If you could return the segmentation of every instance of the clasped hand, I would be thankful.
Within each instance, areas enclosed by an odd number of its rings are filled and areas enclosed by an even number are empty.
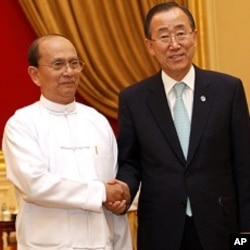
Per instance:
[[[128,185],[124,182],[120,181],[116,179],[112,179],[105,184],[106,188],[106,202],[104,202],[104,206],[109,210],[116,214],[122,214],[125,210],[128,204],[130,204],[130,199],[131,199]]]

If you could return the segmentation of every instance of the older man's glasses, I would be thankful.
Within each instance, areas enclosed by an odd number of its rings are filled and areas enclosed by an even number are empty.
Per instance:
[[[189,32],[185,32],[181,31],[183,32],[178,32],[175,34],[170,35],[168,34],[163,34],[159,37],[154,39],[149,39],[152,41],[154,41],[159,42],[163,44],[169,44],[173,41],[173,37],[177,43],[180,43],[185,41],[189,36],[190,35],[194,32],[193,31]]]
[[[47,66],[52,68],[56,71],[60,71],[64,70],[68,67],[73,70],[77,72],[79,72],[84,68],[85,64],[85,63],[80,60],[76,59],[69,62],[65,61],[61,61],[61,60],[53,62],[52,64],[39,64],[39,66]]]

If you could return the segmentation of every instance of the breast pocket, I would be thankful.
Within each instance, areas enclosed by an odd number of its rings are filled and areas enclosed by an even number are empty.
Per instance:
[[[106,182],[111,179],[115,177],[117,169],[117,162],[113,153],[109,147],[107,147],[100,145],[102,146],[94,146],[93,151],[93,156],[96,173],[98,179],[104,182]]]

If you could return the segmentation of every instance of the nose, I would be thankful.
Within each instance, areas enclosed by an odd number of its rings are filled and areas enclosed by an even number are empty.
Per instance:
[[[74,71],[69,62],[67,62],[64,67],[63,70],[63,72],[73,72]]]
[[[74,75],[75,72],[74,71],[72,68],[72,66],[71,68],[69,63],[67,63],[64,67],[62,71],[62,74],[66,76],[66,75],[70,76]]]
[[[67,69],[73,70],[69,62],[68,61],[65,65],[65,70],[69,70]]]
[[[177,41],[179,40],[177,40],[175,35],[172,35],[170,38],[169,45],[170,47],[175,48],[180,46],[179,42]]]
[[[173,36],[170,36],[170,43],[175,44],[179,44],[179,41],[178,43],[177,39],[175,35],[171,35]]]

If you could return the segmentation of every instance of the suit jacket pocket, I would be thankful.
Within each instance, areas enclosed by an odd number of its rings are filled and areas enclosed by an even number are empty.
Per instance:
[[[226,215],[235,214],[237,209],[236,201],[235,196],[221,196],[218,198],[218,202],[223,211],[224,214]]]

